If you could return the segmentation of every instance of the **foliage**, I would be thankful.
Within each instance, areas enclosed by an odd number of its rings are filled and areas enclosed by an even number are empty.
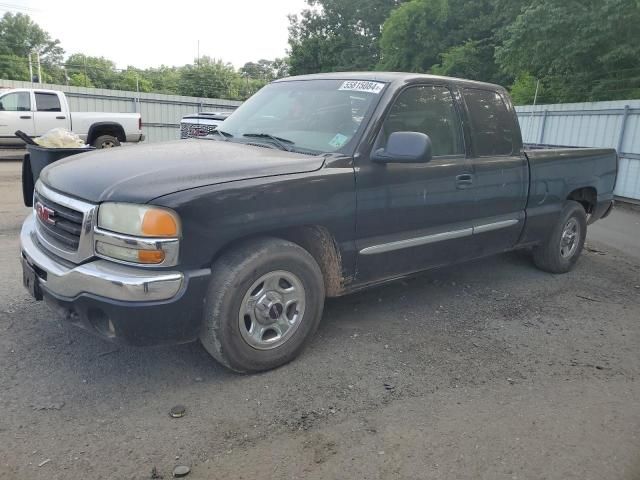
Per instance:
[[[382,58],[379,65],[384,70],[424,72],[439,61],[439,56],[447,47],[447,25],[449,17],[449,0],[412,0],[394,11],[385,23],[381,41]]]
[[[467,0],[411,0],[395,10],[384,24],[381,42],[382,57],[379,67],[385,70],[428,72],[444,75],[455,76],[499,83],[508,82],[512,79],[501,71],[494,58],[496,46],[498,40],[495,34],[502,26],[512,20],[519,11],[519,5],[523,0],[511,0],[508,5],[503,5],[504,0],[478,0],[471,2]]]
[[[367,70],[372,68],[378,63],[380,54],[379,41],[382,25],[390,13],[403,0],[306,0],[309,7],[299,15],[290,16],[289,39],[290,50],[289,55],[290,70],[292,75],[309,73],[352,70]]]
[[[515,105],[525,105],[532,104],[535,99],[536,87],[538,82],[530,73],[523,73],[517,77],[511,88],[511,96]]]
[[[237,98],[239,94],[237,81],[238,75],[233,66],[222,61],[205,56],[200,58],[198,65],[187,65],[182,69],[178,86],[178,94],[190,96],[216,98],[224,97],[231,98]]]
[[[13,14],[7,11],[0,20],[0,77],[11,79],[29,79],[28,57],[31,52],[34,65],[33,74],[38,75],[35,66],[37,54],[39,54],[42,67],[43,81],[50,81],[60,79],[60,70],[58,65],[62,60],[64,52],[58,39],[51,39],[50,35],[33,22],[29,16],[21,13]]]
[[[475,80],[486,80],[494,76],[494,68],[493,56],[494,50],[491,45],[478,41],[470,40],[462,44],[451,47],[441,54],[441,64],[432,65],[431,72],[438,75],[457,77],[462,77]]]
[[[118,78],[117,89],[130,91],[151,92],[153,88],[153,85],[151,81],[143,76],[144,73],[130,66],[128,68],[120,73]]]
[[[66,69],[69,75],[82,74],[82,78],[86,77],[93,85],[99,88],[112,89],[116,89],[119,81],[119,75],[114,62],[103,57],[99,57],[87,56],[83,54],[71,54],[66,61]]]
[[[39,52],[41,61],[48,61],[53,63],[61,61],[64,53],[59,41],[51,39],[50,35],[33,22],[29,16],[21,13],[14,14],[7,12],[0,20],[0,54],[5,55],[14,55],[19,57],[26,58],[30,52]]]
[[[244,77],[248,77],[252,79],[262,80],[266,82],[272,81],[278,78],[284,77],[288,75],[288,64],[286,59],[282,58],[277,58],[274,60],[261,59],[256,62],[247,62],[240,70],[240,74]]]
[[[640,98],[640,43],[636,27],[640,24],[640,0],[306,0],[308,7],[297,16],[290,16],[289,39],[289,57],[248,62],[238,70],[221,60],[202,57],[197,65],[140,69],[130,66],[121,71],[111,59],[74,53],[65,60],[62,46],[27,15],[7,13],[0,18],[0,78],[25,80],[29,78],[28,52],[40,52],[43,82],[102,88],[235,99],[246,99],[267,83],[290,74],[376,69],[423,72],[481,80],[510,86],[516,104],[532,103],[539,85],[538,103]]]
[[[547,87],[544,101],[578,101],[623,98],[638,94],[640,72],[636,62],[640,55],[640,45],[637,29],[640,24],[640,5],[634,0],[531,0],[528,7],[502,33],[503,43],[497,50],[497,60],[506,72],[514,74],[525,71],[545,81]]]

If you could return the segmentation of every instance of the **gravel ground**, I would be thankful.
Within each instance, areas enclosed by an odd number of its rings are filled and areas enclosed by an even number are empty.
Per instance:
[[[314,341],[298,360],[273,372],[244,377],[228,373],[211,360],[199,344],[147,349],[119,348],[55,319],[44,305],[30,300],[21,285],[18,230],[27,211],[21,204],[18,161],[0,161],[0,409],[0,479],[170,479],[175,465],[189,465],[191,479],[580,479],[640,479],[640,258],[606,243],[606,228],[588,242],[588,249],[573,273],[557,277],[536,270],[524,253],[511,253],[439,271],[362,293],[328,301],[322,325]],[[635,246],[640,242],[640,214],[630,209],[624,213],[635,220]],[[172,419],[167,412],[177,404],[186,405],[186,416]],[[616,222],[616,213],[605,222]]]

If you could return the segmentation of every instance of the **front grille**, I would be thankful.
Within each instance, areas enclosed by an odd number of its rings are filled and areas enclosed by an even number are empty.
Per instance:
[[[200,137],[210,135],[213,131],[217,129],[217,125],[212,125],[192,123],[181,123],[181,139]]]
[[[50,200],[35,192],[34,201],[40,233],[44,236],[46,240],[52,243],[56,246],[70,252],[76,252],[79,246],[82,231],[83,217],[83,213],[61,205]],[[45,216],[51,221],[43,221],[42,215],[38,215],[38,204],[53,213]]]

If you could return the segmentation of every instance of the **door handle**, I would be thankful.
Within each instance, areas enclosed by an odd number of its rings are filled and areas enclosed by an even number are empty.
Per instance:
[[[56,116],[56,120],[57,119],[63,120],[67,118],[64,116]]]
[[[22,115],[21,114],[20,119],[30,119],[33,117],[29,115]]]
[[[473,182],[473,176],[470,174],[462,174],[457,176],[456,175],[456,180],[457,188],[462,189],[472,186]]]

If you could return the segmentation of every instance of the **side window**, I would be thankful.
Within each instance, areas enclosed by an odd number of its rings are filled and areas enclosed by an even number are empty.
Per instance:
[[[428,135],[432,142],[434,156],[455,155],[464,154],[464,149],[461,131],[461,125],[454,104],[452,95],[448,88],[440,86],[419,86],[410,88],[401,93],[393,105],[383,126],[383,132],[386,139],[392,132],[405,131],[420,132]]]
[[[56,94],[39,92],[35,92],[35,96],[36,106],[37,111],[46,112],[61,112],[61,107],[59,99]]]
[[[9,111],[31,111],[30,96],[29,92],[16,92],[14,93],[10,93],[4,96],[0,100],[0,110]]]
[[[509,155],[513,152],[514,120],[502,98],[497,92],[477,89],[464,89],[463,94],[470,116],[472,131],[472,139],[476,154],[480,156],[501,155]]]

